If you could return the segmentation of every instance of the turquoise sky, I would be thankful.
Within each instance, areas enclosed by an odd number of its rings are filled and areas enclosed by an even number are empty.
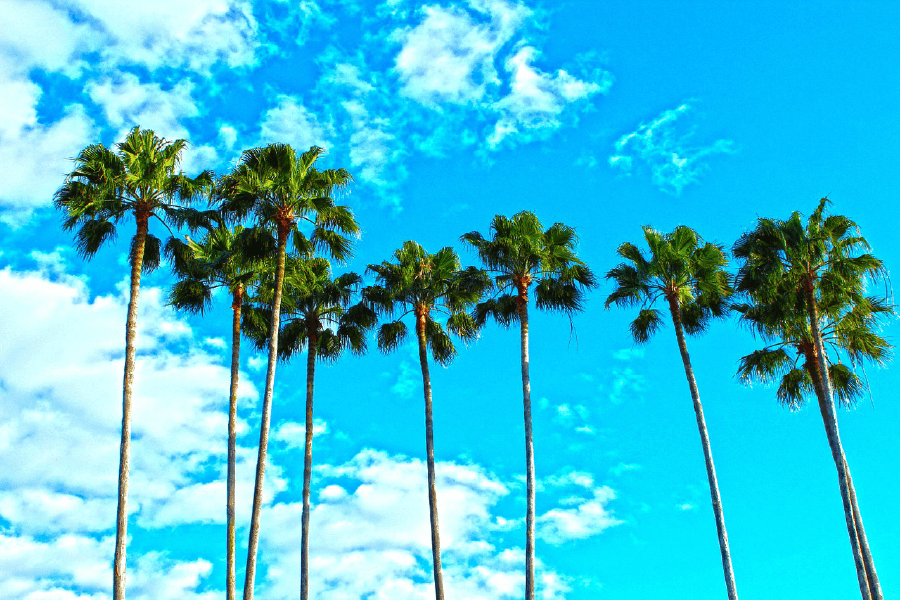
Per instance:
[[[889,270],[900,263],[895,224],[900,220],[900,5],[892,2],[636,2],[468,0],[459,2],[168,0],[0,0],[0,160],[7,165],[0,180],[0,541],[0,597],[31,599],[99,600],[110,598],[130,224],[89,264],[79,259],[51,201],[79,150],[90,143],[115,144],[135,124],[191,143],[183,168],[227,172],[245,149],[271,142],[328,148],[322,167],[346,167],[356,178],[346,197],[364,232],[346,269],[361,273],[411,238],[433,251],[453,245],[468,265],[477,258],[457,241],[462,233],[487,230],[493,215],[533,210],[546,225],[559,221],[578,228],[581,258],[601,276],[617,263],[615,249],[622,241],[640,242],[642,224],[668,231],[681,223],[728,247],[760,217],[786,218],[794,210],[809,214],[823,195],[833,200],[832,212],[852,216]],[[688,388],[671,326],[640,348],[628,336],[629,311],[602,309],[611,287],[603,281],[573,324],[560,315],[534,314],[531,329],[538,528],[539,598],[724,599],[725,589],[706,475]],[[224,296],[204,319],[177,314],[164,304],[171,276],[162,269],[143,279],[130,496],[129,597],[150,600],[221,598],[224,587],[226,434],[230,312]],[[423,406],[416,350],[411,344],[385,357],[372,351],[317,370],[311,555],[312,597],[325,600],[433,598],[425,485]],[[790,413],[766,386],[743,387],[734,377],[738,359],[758,346],[729,319],[688,343],[709,426],[740,597],[745,600],[855,598],[858,590],[833,463],[816,406]],[[471,600],[518,598],[524,587],[524,450],[517,333],[490,327],[446,369],[433,367],[436,456],[447,598]],[[840,429],[885,598],[900,598],[900,585],[897,368],[866,368],[871,391],[853,410],[839,410]],[[278,367],[257,588],[260,600],[295,598],[299,589],[304,371],[302,361]],[[265,361],[247,347],[243,355],[238,462],[239,565],[244,561]]]

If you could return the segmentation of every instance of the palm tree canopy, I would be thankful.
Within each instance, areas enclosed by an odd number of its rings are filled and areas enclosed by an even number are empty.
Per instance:
[[[393,262],[385,261],[379,264],[370,264],[367,270],[376,276],[376,284],[364,289],[364,298],[377,312],[392,319],[381,326],[378,335],[378,347],[384,352],[390,352],[402,344],[407,335],[407,327],[401,319],[409,313],[424,319],[425,338],[434,359],[441,364],[448,364],[456,354],[456,349],[449,335],[451,333],[466,342],[475,339],[478,333],[478,324],[469,312],[491,286],[490,275],[474,267],[461,268],[459,258],[452,248],[446,247],[431,255],[415,241],[406,241],[393,255]],[[435,312],[447,317],[443,325],[432,316]]]
[[[817,208],[805,222],[797,211],[788,220],[760,219],[756,229],[743,235],[735,245],[734,255],[742,262],[737,279],[737,287],[746,302],[733,305],[742,323],[769,345],[741,358],[737,374],[743,383],[779,381],[778,400],[794,410],[815,392],[812,363],[817,355],[810,325],[806,293],[809,288],[815,300],[829,378],[839,401],[850,405],[868,389],[865,381],[856,374],[856,368],[867,361],[879,365],[889,359],[891,346],[878,332],[883,319],[895,313],[885,300],[864,293],[868,278],[884,276],[882,262],[868,252],[870,248],[853,221],[841,215],[826,215],[828,199],[822,199]]]
[[[130,213],[138,222],[146,225],[151,218],[156,218],[167,227],[187,227],[191,230],[209,226],[216,214],[212,211],[200,211],[186,206],[211,189],[213,178],[212,172],[206,171],[192,179],[179,170],[181,156],[188,143],[181,139],[170,142],[156,135],[152,130],[135,127],[112,151],[101,144],[93,144],[83,149],[75,159],[76,166],[55,195],[54,205],[65,212],[64,230],[76,229],[76,247],[82,257],[89,259],[108,241],[115,239],[117,223]],[[147,233],[142,268],[148,271],[155,269],[160,263],[161,246],[159,238]]]
[[[478,304],[474,313],[476,321],[480,327],[491,317],[504,327],[519,319],[518,302],[528,300],[528,289],[534,282],[537,308],[555,310],[570,314],[581,311],[586,291],[596,286],[596,279],[591,270],[576,256],[577,238],[575,229],[558,222],[545,230],[536,216],[528,211],[522,211],[509,218],[502,215],[496,215],[490,226],[491,236],[489,240],[476,231],[465,234],[459,239],[475,248],[480,258],[493,277],[495,296]]]
[[[358,274],[350,272],[333,278],[329,262],[323,258],[306,259],[290,257],[286,262],[281,311],[282,317],[278,343],[279,357],[286,361],[302,350],[315,334],[316,358],[334,362],[346,349],[357,355],[364,354],[367,348],[366,333],[375,326],[377,318],[373,310],[361,302],[353,303],[354,296],[359,292],[362,279]],[[271,318],[271,305],[274,295],[271,269],[265,274],[253,299],[254,305],[243,312],[242,329],[260,350],[265,348],[268,342],[268,329]]]
[[[335,260],[345,261],[352,256],[350,240],[346,237],[359,235],[359,228],[349,207],[335,204],[332,195],[352,182],[352,176],[344,169],[316,170],[315,162],[325,154],[325,149],[315,146],[298,156],[291,146],[283,144],[271,144],[264,147],[246,150],[234,170],[220,179],[217,189],[221,210],[233,220],[239,221],[251,216],[257,225],[281,236],[291,236],[294,249],[301,255],[309,256],[315,250],[328,252]],[[298,226],[305,221],[311,229],[308,237]]]
[[[631,333],[637,343],[645,343],[664,323],[661,312],[651,307],[660,297],[677,305],[685,331],[690,335],[704,332],[711,319],[725,317],[729,309],[727,301],[733,291],[726,268],[728,261],[722,246],[704,241],[693,229],[685,226],[676,227],[672,233],[664,234],[645,225],[644,236],[650,250],[649,257],[645,256],[638,247],[630,243],[622,243],[616,252],[628,262],[622,262],[607,273],[606,278],[613,280],[616,287],[606,300],[605,306],[640,306],[638,317],[631,323]]]
[[[242,293],[255,283],[267,266],[267,261],[253,258],[257,256],[271,256],[275,249],[275,239],[264,230],[245,229],[240,225],[230,228],[223,223],[209,232],[198,243],[186,235],[186,242],[173,237],[166,243],[165,253],[179,279],[173,287],[169,296],[169,304],[178,309],[201,314],[210,307],[213,291],[217,288],[225,288],[233,295],[240,289]]]
[[[734,257],[742,262],[736,278],[736,290],[763,301],[785,299],[788,295],[803,294],[806,286],[812,286],[818,302],[843,304],[856,302],[864,293],[867,278],[884,276],[883,262],[869,252],[871,248],[852,220],[842,215],[828,215],[825,210],[831,201],[823,197],[815,210],[805,221],[799,212],[795,212],[785,221],[760,217],[756,229],[742,235],[733,248]]]

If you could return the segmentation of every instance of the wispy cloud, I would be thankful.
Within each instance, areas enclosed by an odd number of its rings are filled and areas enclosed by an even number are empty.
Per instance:
[[[571,540],[584,539],[598,534],[609,528],[624,523],[613,515],[606,505],[617,497],[613,489],[605,486],[601,486],[592,490],[592,494],[590,498],[572,497],[562,502],[570,507],[555,508],[539,516],[537,520],[537,532],[540,537],[552,545],[560,545]]]
[[[636,161],[640,161],[650,170],[652,182],[660,189],[678,195],[686,185],[697,182],[701,173],[708,169],[707,158],[719,154],[731,154],[736,152],[735,142],[722,138],[709,144],[696,145],[692,143],[694,128],[678,128],[679,120],[693,109],[687,102],[676,108],[665,111],[648,123],[642,123],[638,129],[619,138],[614,145],[614,154],[608,158],[609,165],[628,173],[634,171]]]

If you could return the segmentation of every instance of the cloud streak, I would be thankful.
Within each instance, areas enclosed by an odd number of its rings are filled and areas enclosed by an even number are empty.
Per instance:
[[[707,158],[720,154],[732,154],[737,151],[734,141],[721,139],[705,145],[692,145],[693,128],[682,134],[678,127],[681,118],[693,109],[687,102],[674,109],[665,111],[648,123],[643,123],[633,132],[621,136],[614,144],[614,152],[607,161],[610,166],[629,174],[635,170],[635,163],[640,162],[649,170],[653,184],[664,191],[679,195],[684,187],[692,183],[697,183],[701,174],[709,168]]]

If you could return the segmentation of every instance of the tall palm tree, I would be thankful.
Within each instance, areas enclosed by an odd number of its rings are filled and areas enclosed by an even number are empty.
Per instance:
[[[278,355],[278,336],[287,244],[291,240],[295,251],[310,257],[315,250],[328,252],[333,259],[345,260],[351,256],[351,241],[345,236],[358,234],[359,228],[349,208],[334,203],[332,194],[348,185],[352,178],[345,169],[316,170],[315,163],[326,151],[314,146],[299,156],[289,145],[273,144],[245,151],[238,165],[219,181],[218,191],[220,210],[232,220],[250,218],[256,228],[274,233],[277,240],[274,292],[268,338],[269,342],[267,372],[260,430],[260,438],[248,548],[248,556],[243,600],[252,600],[254,587],[263,486],[275,372]],[[304,223],[309,236],[299,227]]]
[[[307,347],[307,367],[305,429],[305,446],[301,543],[301,600],[308,600],[308,562],[311,470],[312,465],[313,419],[313,399],[315,364],[317,360],[334,362],[346,349],[359,356],[366,351],[366,332],[376,325],[377,318],[373,310],[362,303],[352,304],[362,280],[360,276],[351,272],[332,278],[330,264],[325,258],[297,259],[289,257],[286,263],[281,306],[282,315],[278,346],[279,356],[286,361]],[[244,330],[250,332],[260,350],[266,346],[274,288],[273,281],[264,281],[255,300],[258,304],[246,313]]]
[[[237,396],[239,377],[242,308],[247,298],[248,290],[258,279],[264,267],[263,262],[250,260],[247,256],[265,254],[267,247],[274,247],[274,240],[265,235],[247,235],[255,233],[240,226],[230,228],[222,223],[197,243],[188,237],[186,243],[174,237],[167,242],[165,249],[178,279],[170,292],[169,304],[178,309],[201,314],[210,307],[214,290],[222,288],[227,289],[232,299],[232,347],[229,404],[226,522],[226,600],[235,600],[235,488]]]
[[[535,284],[536,306],[540,309],[558,310],[570,315],[581,310],[586,290],[596,286],[595,276],[575,254],[577,237],[573,228],[557,223],[545,230],[535,215],[527,210],[510,217],[496,215],[491,224],[491,238],[487,239],[475,231],[463,235],[460,240],[473,246],[494,280],[496,293],[492,298],[478,304],[475,310],[475,321],[480,328],[490,317],[505,328],[518,320],[520,327],[520,345],[525,431],[525,447],[527,480],[526,539],[526,577],[525,596],[527,600],[533,600],[535,592],[535,475],[532,433],[528,314],[529,290]]]
[[[433,254],[428,253],[415,241],[406,241],[393,255],[393,260],[369,265],[367,270],[376,276],[376,284],[365,289],[364,296],[377,312],[391,319],[380,326],[378,334],[378,348],[384,352],[389,352],[400,346],[407,337],[408,329],[402,318],[413,314],[423,381],[425,410],[426,447],[434,579],[436,600],[444,600],[435,473],[431,385],[427,354],[430,347],[433,359],[443,365],[450,364],[457,351],[448,333],[456,335],[464,341],[474,340],[477,336],[477,327],[473,317],[468,312],[490,287],[490,278],[486,273],[474,267],[461,269],[459,258],[451,248],[445,247]],[[445,327],[435,319],[435,312],[446,316]]]
[[[54,205],[65,213],[64,230],[77,230],[75,236],[77,251],[86,259],[91,259],[105,243],[114,239],[117,233],[116,225],[130,215],[136,221],[136,232],[132,239],[129,257],[131,266],[130,296],[126,326],[126,345],[123,386],[123,408],[120,447],[116,544],[113,573],[113,600],[122,600],[125,596],[126,544],[127,534],[127,504],[131,427],[131,406],[136,350],[137,315],[141,273],[153,271],[160,263],[160,240],[149,232],[150,219],[157,219],[165,226],[194,228],[205,224],[209,214],[185,206],[206,190],[212,182],[212,174],[207,171],[192,179],[179,170],[182,153],[188,143],[184,140],[167,141],[153,132],[136,127],[112,150],[101,144],[93,144],[83,149],[75,159],[76,166],[55,194]]]
[[[837,470],[840,491],[862,598],[866,600],[883,600],[883,595],[872,558],[839,434],[833,389],[845,387],[841,371],[829,370],[825,345],[828,334],[822,324],[841,309],[858,310],[856,320],[877,306],[864,296],[868,278],[883,276],[883,263],[869,252],[870,247],[854,222],[845,216],[825,214],[829,201],[823,198],[807,220],[797,211],[786,221],[760,218],[755,229],[743,235],[734,246],[734,256],[742,262],[735,287],[757,306],[758,313],[769,313],[765,318],[775,329],[801,330],[798,314],[808,323],[810,383],[814,386],[833,459]],[[846,331],[840,327],[835,333],[842,335]]]
[[[617,253],[626,260],[608,272],[607,278],[612,279],[616,287],[606,300],[606,307],[641,305],[638,315],[631,325],[632,337],[636,343],[645,343],[664,324],[662,313],[651,307],[657,299],[664,299],[668,305],[692,399],[704,453],[728,596],[730,600],[738,598],[721,501],[708,433],[697,386],[685,340],[685,332],[690,335],[704,332],[712,318],[725,317],[728,312],[727,300],[733,291],[726,271],[727,259],[721,247],[712,243],[704,243],[695,231],[685,226],[678,226],[672,233],[662,234],[645,225],[643,232],[651,253],[648,258],[633,244],[625,243],[618,247]]]

